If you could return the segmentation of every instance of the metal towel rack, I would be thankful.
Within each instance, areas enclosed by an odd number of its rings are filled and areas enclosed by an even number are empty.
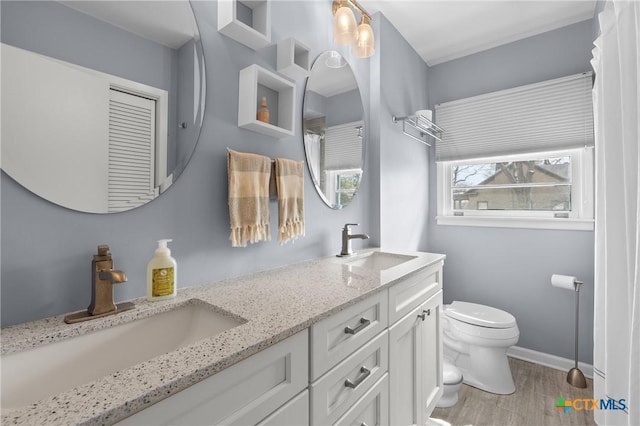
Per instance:
[[[412,115],[401,117],[396,117],[395,114],[392,118],[393,123],[402,122],[402,132],[406,135],[421,143],[430,146],[432,145],[428,141],[428,137],[432,137],[438,141],[442,141],[444,130],[422,115]],[[415,130],[416,134],[409,132],[407,128]]]

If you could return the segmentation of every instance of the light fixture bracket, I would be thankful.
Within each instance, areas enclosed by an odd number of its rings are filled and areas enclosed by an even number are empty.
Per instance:
[[[332,14],[335,15],[337,11],[340,7],[351,7],[357,10],[362,16],[367,18],[370,23],[372,19],[371,15],[355,0],[333,0],[332,5]]]

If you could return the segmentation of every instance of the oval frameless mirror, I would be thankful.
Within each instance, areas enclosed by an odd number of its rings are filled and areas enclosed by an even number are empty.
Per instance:
[[[200,133],[205,101],[205,74],[202,48],[195,18],[189,0],[147,1],[74,0],[70,1],[1,1],[2,81],[2,169],[25,188],[54,203],[78,211],[93,213],[107,213],[125,211],[145,204],[163,193],[181,174],[193,152]]]
[[[307,82],[303,107],[303,135],[307,164],[317,192],[325,203],[334,210],[342,208],[350,203],[358,189],[363,173],[365,140],[364,113],[362,98],[354,74],[346,60],[337,51],[328,51],[321,54],[314,62]]]

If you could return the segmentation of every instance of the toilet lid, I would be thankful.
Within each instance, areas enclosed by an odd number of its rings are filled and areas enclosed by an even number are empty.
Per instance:
[[[487,306],[473,303],[465,302],[455,301],[445,307],[445,314],[450,317],[463,322],[489,328],[508,328],[516,326],[516,321],[514,316],[507,312]]]

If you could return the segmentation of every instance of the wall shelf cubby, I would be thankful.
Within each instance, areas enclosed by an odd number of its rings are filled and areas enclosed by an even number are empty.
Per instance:
[[[218,0],[218,31],[227,36],[255,50],[265,47],[271,43],[271,29],[270,0]]]
[[[238,126],[256,132],[280,138],[294,135],[295,110],[295,84],[285,78],[254,64],[240,71],[239,80]],[[260,102],[263,97],[267,98],[271,121],[267,123],[257,120],[257,113]]]
[[[287,38],[277,43],[277,71],[295,80],[297,78],[305,78],[309,75],[310,65],[310,49],[306,46],[293,38]]]

